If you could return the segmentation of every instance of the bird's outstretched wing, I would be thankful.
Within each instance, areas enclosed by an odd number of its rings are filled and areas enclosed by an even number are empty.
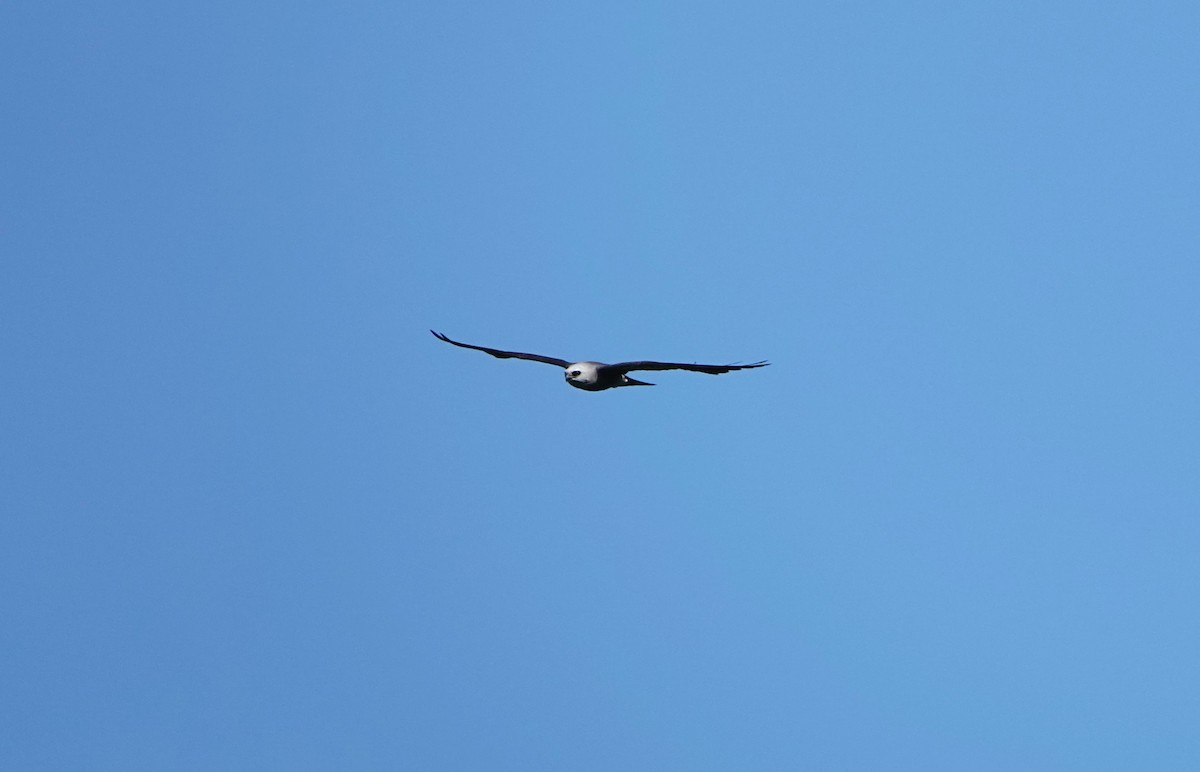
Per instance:
[[[635,361],[607,365],[601,369],[623,373],[634,371],[648,371],[681,370],[705,373],[716,375],[738,370],[758,368],[768,366],[769,362],[764,361],[743,365],[713,365],[672,363],[649,361]]]
[[[561,367],[565,367],[569,364],[566,360],[534,354],[526,353],[505,351],[457,342],[438,332],[430,330],[433,335],[443,341],[459,347],[481,351],[498,358],[516,358],[546,363]]]

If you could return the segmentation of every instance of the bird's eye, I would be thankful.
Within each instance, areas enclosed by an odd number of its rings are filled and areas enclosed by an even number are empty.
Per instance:
[[[572,370],[574,371],[570,371],[570,375],[575,376],[579,376],[581,372],[580,370]]]

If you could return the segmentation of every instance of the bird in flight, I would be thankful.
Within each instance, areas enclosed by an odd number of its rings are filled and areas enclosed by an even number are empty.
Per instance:
[[[506,351],[457,342],[441,333],[429,330],[438,339],[456,346],[481,351],[498,358],[514,358],[546,363],[563,368],[567,383],[576,388],[589,391],[597,391],[626,386],[651,386],[652,384],[630,378],[627,373],[635,371],[683,370],[717,375],[733,371],[763,367],[770,363],[764,361],[743,365],[711,365],[672,363],[649,361],[635,361],[610,364],[588,361],[571,363],[562,359],[535,354]]]

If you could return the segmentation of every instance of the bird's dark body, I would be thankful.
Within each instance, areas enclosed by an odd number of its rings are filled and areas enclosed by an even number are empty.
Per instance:
[[[633,379],[622,373],[609,370],[602,364],[597,370],[598,380],[594,383],[585,383],[574,380],[568,375],[566,379],[568,384],[576,388],[593,392],[625,386],[652,386],[653,384]]]

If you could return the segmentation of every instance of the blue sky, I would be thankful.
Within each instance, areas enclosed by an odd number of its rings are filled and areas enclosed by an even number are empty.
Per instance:
[[[1186,2],[916,3],[15,3],[0,8],[0,398],[1,764],[5,769],[832,770],[1191,769],[1200,753],[1194,719],[1200,712],[1200,443],[1198,439],[1200,10]],[[435,341],[429,327],[466,341],[575,359],[772,360],[772,368],[720,376],[661,372],[654,388],[581,393],[543,364],[496,360]]]

